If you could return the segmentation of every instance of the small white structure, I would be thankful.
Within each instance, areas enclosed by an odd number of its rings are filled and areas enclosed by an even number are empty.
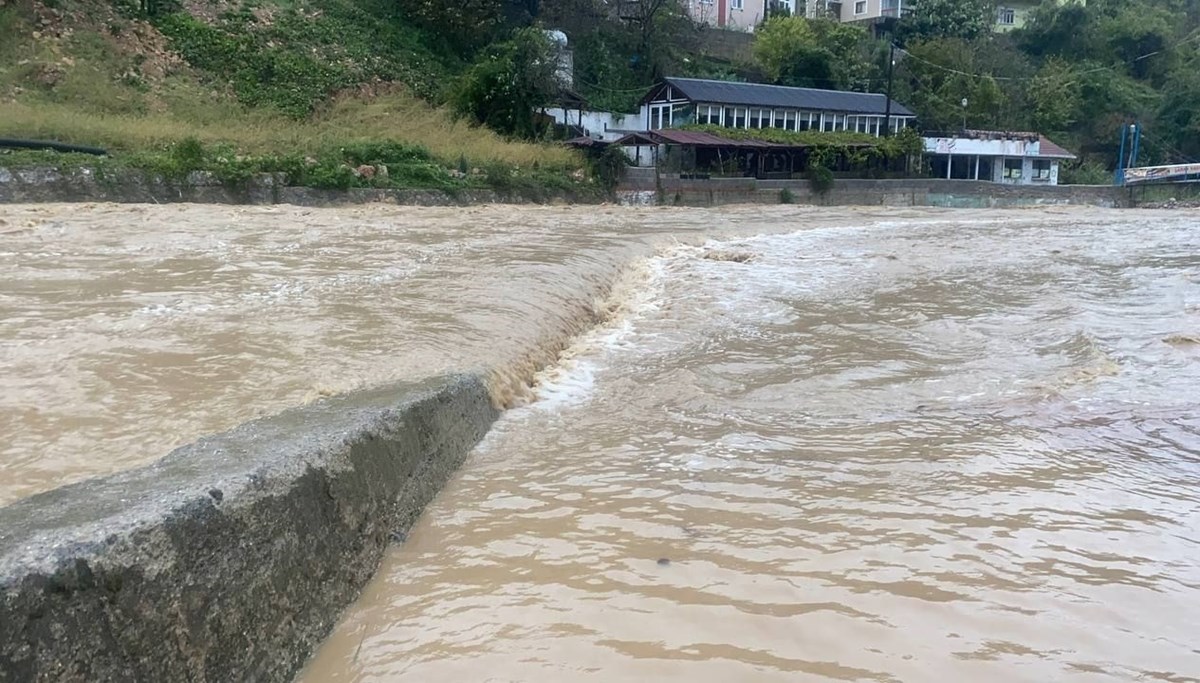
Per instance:
[[[574,86],[574,74],[573,53],[569,45],[567,34],[559,30],[545,30],[544,33],[551,44],[557,64],[555,72],[555,78],[561,88],[571,90]]]
[[[1038,133],[968,130],[955,135],[938,135],[923,137],[925,154],[930,163],[932,176],[940,178],[978,180],[1017,185],[1058,185],[1060,161],[1075,159],[1074,155]]]
[[[598,140],[609,142],[617,140],[629,133],[643,130],[640,126],[642,118],[639,113],[628,113],[593,111],[582,109],[566,109],[562,107],[555,107],[545,109],[546,115],[552,118],[557,124],[578,127],[583,135]]]

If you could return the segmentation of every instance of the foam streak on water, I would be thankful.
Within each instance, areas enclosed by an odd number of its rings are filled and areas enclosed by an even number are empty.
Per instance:
[[[543,374],[546,399],[509,412],[382,570],[309,667],[305,681],[807,681],[1107,681],[1200,680],[1200,352],[1189,342],[1200,329],[1200,260],[1191,216],[1081,211],[874,217],[664,249],[648,262],[642,302],[571,348],[570,361]]]
[[[623,269],[662,246],[720,235],[795,229],[816,218],[844,222],[858,216],[810,212],[772,221],[757,212],[635,210],[612,207],[425,209],[380,206],[322,210],[280,207],[38,205],[0,208],[0,504],[79,479],[149,462],[200,436],[325,395],[395,380],[417,379],[444,372],[487,372],[497,404],[513,405],[528,401],[533,373],[552,363],[578,336],[619,310]]]

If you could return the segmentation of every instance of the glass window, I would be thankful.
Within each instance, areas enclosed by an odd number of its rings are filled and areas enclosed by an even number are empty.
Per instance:
[[[856,15],[865,14],[867,10],[867,4],[866,0],[859,0],[855,3],[854,10]]]
[[[747,116],[747,108],[735,108],[734,127],[739,128],[746,128]]]
[[[744,6],[744,0],[732,0],[731,4],[731,8],[737,10],[742,10]]]
[[[761,118],[762,110],[756,109],[749,109],[749,128],[761,128]]]
[[[1005,159],[1003,173],[1003,177],[1009,179],[1020,179],[1022,176],[1022,168],[1023,164],[1022,159],[1016,158],[1018,159]]]
[[[1035,159],[1032,163],[1032,178],[1036,180],[1049,180],[1051,177],[1051,160]]]
[[[1015,11],[1013,8],[1001,7],[998,11],[998,24],[1006,26],[1011,26],[1015,24]]]
[[[735,108],[726,107],[724,110],[724,127],[735,127]]]
[[[797,112],[793,111],[787,111],[785,115],[785,123],[784,128],[787,130],[796,130],[796,122]]]
[[[705,105],[701,105],[697,107],[697,124],[702,125],[709,125],[709,107]]]

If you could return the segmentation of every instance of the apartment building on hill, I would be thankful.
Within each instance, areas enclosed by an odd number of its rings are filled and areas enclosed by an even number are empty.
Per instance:
[[[1036,8],[1041,4],[1041,0],[998,0],[996,11],[996,30],[1002,32],[1013,30],[1022,27]],[[1071,3],[1082,5],[1086,5],[1086,0],[1054,0],[1059,5]]]
[[[920,0],[808,0],[805,6],[805,13],[808,18],[828,18],[843,22],[864,22],[875,23],[890,18],[902,18],[912,12],[920,12]],[[997,31],[1007,31],[1022,27],[1034,9],[1041,4],[1041,0],[998,0],[995,9],[995,27]],[[1073,3],[1086,5],[1086,0],[1052,0],[1060,4]]]
[[[805,6],[806,16],[810,18],[829,18],[844,22],[873,22],[888,18],[901,18],[913,9],[914,0],[808,0]]]

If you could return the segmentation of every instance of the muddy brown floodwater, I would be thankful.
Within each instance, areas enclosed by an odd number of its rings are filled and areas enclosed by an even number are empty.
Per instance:
[[[350,209],[41,206],[0,208],[0,501],[151,460],[193,437],[333,391],[447,370],[482,369],[508,412],[383,568],[301,676],[303,681],[808,681],[1200,681],[1200,215],[1055,208],[1004,212],[770,207],[700,210],[598,208]]]

